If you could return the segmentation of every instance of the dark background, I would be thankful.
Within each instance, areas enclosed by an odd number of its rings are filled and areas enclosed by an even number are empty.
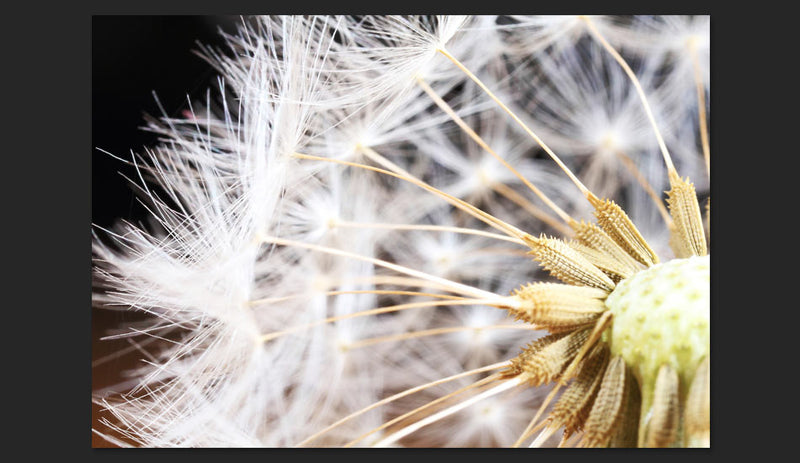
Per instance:
[[[119,173],[135,179],[135,169],[98,150],[102,149],[120,158],[129,159],[131,150],[142,153],[144,146],[154,146],[155,137],[139,128],[144,125],[143,114],[161,116],[153,91],[169,115],[178,115],[182,109],[187,108],[187,94],[195,97],[202,96],[206,89],[215,85],[215,74],[209,65],[193,52],[199,49],[197,42],[224,47],[217,27],[229,32],[234,28],[235,17],[195,16],[93,16],[92,24],[92,223],[106,228],[119,218],[138,220],[144,217],[145,211],[134,199],[131,188]]]
[[[98,227],[108,229],[121,218],[138,224],[147,216],[146,210],[136,199],[130,184],[122,175],[138,181],[135,169],[105,153],[101,149],[123,159],[131,159],[131,151],[142,154],[144,147],[153,147],[156,142],[155,136],[140,129],[144,124],[144,115],[161,116],[153,91],[168,115],[177,115],[187,107],[187,94],[194,98],[203,97],[207,89],[216,85],[216,75],[211,66],[193,52],[199,49],[198,43],[224,47],[218,28],[230,33],[235,29],[236,17],[202,16],[93,16],[91,23],[91,208],[92,227],[102,235]],[[142,319],[144,315],[128,312],[92,308],[92,392],[110,387],[124,379],[124,372],[141,361],[142,355],[135,350],[120,356],[108,356],[132,346],[125,340],[100,340],[113,330],[130,322]],[[108,431],[98,420],[102,415],[101,406],[92,405],[92,428]],[[107,441],[92,433],[92,447],[111,447]]]

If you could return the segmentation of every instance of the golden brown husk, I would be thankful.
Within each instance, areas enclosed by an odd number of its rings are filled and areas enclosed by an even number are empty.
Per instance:
[[[615,433],[616,427],[622,417],[623,407],[625,403],[626,385],[628,374],[626,365],[621,356],[614,356],[606,369],[600,388],[585,424],[585,432],[580,443],[581,447],[606,447]]]
[[[589,286],[603,289],[610,292],[614,289],[615,284],[608,276],[561,240],[553,238],[546,238],[543,234],[539,239],[529,236],[524,239],[532,250],[531,254],[555,277],[568,284],[579,286]]]
[[[549,417],[552,426],[559,427],[564,425],[563,441],[582,429],[598,391],[606,367],[610,358],[610,351],[606,343],[598,343],[590,354],[583,362],[577,377],[564,392],[555,406]]]
[[[670,245],[677,258],[684,258],[692,256],[703,256],[707,254],[707,250],[702,216],[693,184],[688,179],[682,179],[676,175],[670,177],[671,188],[668,192],[668,197],[667,201],[673,221],[673,225],[671,229]]]
[[[577,354],[588,338],[591,330],[587,328],[567,333],[552,334],[534,341],[525,348],[521,354],[511,360],[511,366],[503,373],[503,377],[515,376],[519,375],[532,386],[536,386],[556,380],[561,374],[569,363]]]
[[[677,442],[680,419],[679,384],[679,378],[677,372],[668,363],[660,367],[655,384],[651,417],[646,426],[645,434],[644,447],[657,448],[671,447]]]
[[[699,364],[687,396],[684,420],[685,424],[685,447],[710,447],[710,361],[708,357]]]
[[[599,225],[606,234],[632,257],[643,264],[649,267],[659,262],[658,257],[621,207],[611,200],[601,200],[590,194],[589,201],[595,208],[595,214]]]
[[[580,287],[555,283],[531,283],[520,288],[513,293],[520,301],[520,306],[516,308],[510,308],[509,312],[516,318],[554,332],[589,324],[595,321],[606,308],[604,300],[609,293],[600,289],[588,287]]]

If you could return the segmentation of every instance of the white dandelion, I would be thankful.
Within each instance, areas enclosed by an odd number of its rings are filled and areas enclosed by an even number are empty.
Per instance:
[[[245,18],[236,35],[225,35],[232,52],[203,51],[220,74],[220,101],[207,100],[186,119],[165,118],[150,125],[162,138],[161,145],[135,161],[157,226],[151,231],[127,224],[109,235],[117,244],[96,240],[97,303],[147,312],[153,317],[123,336],[160,340],[167,347],[153,350],[128,393],[95,399],[107,407],[107,439],[144,446],[440,446],[447,447],[543,445],[618,446],[708,446],[708,254],[695,187],[682,177],[703,153],[676,139],[704,131],[681,122],[688,99],[676,101],[678,72],[662,83],[657,77],[674,45],[626,50],[622,19],[602,17],[311,17]],[[656,23],[633,17],[630,33],[652,36],[693,21]],[[606,38],[626,52],[644,54],[633,70]],[[627,313],[627,306],[651,308],[647,318]],[[148,184],[163,186],[168,198],[158,198]],[[607,196],[631,208],[628,215]],[[641,337],[652,330],[661,342]]]

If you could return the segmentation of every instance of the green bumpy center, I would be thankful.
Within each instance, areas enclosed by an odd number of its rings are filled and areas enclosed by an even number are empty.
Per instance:
[[[700,361],[710,353],[710,260],[708,255],[674,260],[648,268],[620,282],[606,300],[606,305],[614,315],[612,327],[604,333],[605,340],[610,344],[612,352],[621,356],[634,371],[643,387],[653,385],[660,366],[669,363],[676,370],[684,384],[690,382]]]

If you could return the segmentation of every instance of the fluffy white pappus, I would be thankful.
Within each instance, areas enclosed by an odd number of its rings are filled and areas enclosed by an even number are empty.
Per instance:
[[[697,117],[698,95],[698,85],[702,90],[706,104],[706,111],[710,110],[708,104],[710,95],[710,15],[664,15],[662,16],[635,16],[629,19],[609,21],[608,40],[622,52],[633,57],[661,63],[664,76],[660,91],[665,94],[662,99],[670,102],[685,112],[684,118]]]
[[[264,340],[242,335],[228,324],[210,317],[204,326],[195,326],[161,362],[154,362],[154,372],[120,403],[109,402],[108,408],[124,424],[117,425],[146,446],[291,446],[346,413],[377,401],[382,390],[380,353],[385,344],[369,349],[347,349],[347,343],[386,332],[381,319],[366,317],[320,325],[316,323],[329,316],[344,315],[376,307],[374,296],[356,294],[328,298],[327,290],[369,289],[371,285],[358,284],[358,280],[369,280],[372,276],[371,265],[338,260],[321,262],[317,255],[309,254],[289,268],[274,260],[267,265],[273,270],[284,268],[277,285],[259,284],[261,292],[273,295],[270,300],[254,299],[247,308],[252,315],[250,325],[265,334],[288,328],[302,327],[299,331],[276,339]],[[274,250],[271,258],[277,260],[281,255],[294,249]],[[355,283],[341,282],[342,274]],[[373,413],[370,426],[381,416]],[[278,291],[290,291],[283,298]]]
[[[393,367],[388,360],[397,349],[394,343],[381,341],[380,337],[405,331],[405,320],[411,319],[393,314],[359,316],[359,312],[390,305],[386,300],[374,294],[376,273],[370,263],[304,252],[301,261],[290,269],[280,290],[289,294],[274,293],[253,309],[266,315],[280,309],[277,301],[291,296],[294,306],[291,310],[298,314],[289,325],[271,323],[267,333],[300,327],[300,330],[269,342],[283,342],[293,350],[284,350],[263,371],[281,368],[293,373],[288,383],[293,385],[277,405],[285,431],[295,437],[285,442],[294,445],[342,417],[377,402],[385,390],[386,370]],[[350,421],[318,441],[313,445],[340,445],[350,440],[345,438],[375,427],[384,420],[383,410],[377,410]],[[349,246],[340,247],[366,257],[374,257],[362,240],[354,239]],[[329,317],[338,317],[336,322],[319,323]],[[286,251],[302,253],[287,247]]]
[[[441,314],[436,320],[437,325],[443,328],[452,327],[464,328],[441,336],[433,341],[438,341],[461,362],[465,370],[469,370],[501,361],[512,357],[518,353],[519,347],[542,335],[544,331],[530,330],[531,326],[514,320],[505,310],[483,306],[467,306],[454,308]]]
[[[354,222],[373,221],[376,214],[376,209],[382,200],[386,199],[386,193],[376,179],[376,175],[341,166],[300,161],[308,163],[318,170],[312,177],[288,191],[284,201],[279,230],[281,236],[306,242],[319,242],[323,244],[337,244],[338,224],[343,221]],[[359,230],[351,233],[358,233],[366,246],[370,242],[367,230]]]
[[[269,169],[275,170],[270,164],[284,162],[313,136],[312,124],[327,109],[348,103],[341,94],[329,91],[333,85],[327,65],[328,51],[326,44],[331,44],[338,23],[328,18],[281,17],[277,18],[260,18],[258,29],[244,28],[237,43],[248,55],[232,57],[220,56],[216,59],[225,76],[237,80],[240,122],[247,126],[242,144],[262,153],[246,160],[253,165],[247,166],[254,186],[262,186]],[[285,168],[286,184],[290,187],[293,183],[304,179],[304,172]],[[253,189],[255,195],[267,193],[261,187]]]
[[[106,401],[108,408],[120,422],[115,426],[141,445],[154,447],[173,446],[255,446],[264,444],[256,437],[265,417],[263,407],[247,404],[250,400],[258,398],[258,386],[265,382],[254,379],[254,373],[264,370],[259,361],[259,349],[253,349],[253,338],[242,336],[226,324],[210,322],[204,330],[192,330],[190,336],[163,361],[153,364],[153,370],[159,374],[141,381],[141,386],[120,398]]]
[[[284,439],[279,446],[293,445],[344,415],[379,400],[382,389],[381,352],[390,346],[379,344],[368,350],[352,346],[363,339],[379,335],[397,327],[375,316],[344,318],[377,307],[378,300],[373,293],[374,266],[369,263],[283,247],[282,252],[295,254],[299,260],[285,270],[278,292],[269,286],[262,289],[264,296],[253,309],[259,314],[265,334],[289,330],[289,334],[266,342],[284,346],[260,371],[289,376],[283,383],[292,386],[274,398],[272,405],[278,414]],[[346,245],[343,239],[336,247],[366,257],[374,257],[370,239],[353,239]],[[377,411],[350,424],[349,431],[367,421],[371,426],[381,415]],[[331,317],[341,317],[339,321],[320,323]],[[321,241],[339,241],[334,237],[326,237]],[[264,383],[276,380],[270,377],[262,377]],[[332,440],[330,444],[343,442]]]
[[[417,142],[422,153],[446,169],[456,181],[447,187],[442,187],[447,183],[445,179],[431,178],[430,183],[446,191],[475,205],[484,206],[494,190],[493,186],[497,184],[521,183],[515,174],[458,128],[451,125],[445,130],[429,130],[421,132]],[[533,148],[529,139],[521,139],[514,130],[492,112],[486,112],[472,117],[462,117],[482,140],[486,142],[495,153],[517,170],[523,167],[519,164]]]
[[[452,86],[466,79],[465,74],[452,64],[441,52],[450,51],[458,54],[471,69],[480,69],[495,56],[476,53],[475,48],[490,31],[486,28],[469,29],[472,18],[468,16],[405,16],[390,15],[346,18],[349,30],[358,32],[341,39],[346,44],[336,56],[340,72],[359,82],[359,89],[368,101],[387,100],[391,106],[404,104],[402,94],[417,88],[417,79],[421,78],[428,82],[447,82]]]
[[[537,267],[530,262],[530,256],[526,255],[526,249],[518,244],[490,237],[445,231],[434,230],[416,231],[399,231],[392,232],[383,242],[385,251],[391,256],[393,261],[407,267],[421,270],[427,273],[453,281],[467,283],[474,287],[505,294],[531,276]],[[421,224],[442,227],[462,227],[474,230],[480,230],[482,224],[472,219],[458,222],[455,215],[446,207],[440,207],[428,214]]]
[[[400,157],[399,153],[406,155],[421,132],[440,129],[452,120],[446,113],[435,113],[431,109],[434,104],[431,97],[417,84],[393,99],[386,99],[365,101],[363,106],[329,111],[325,113],[326,119],[322,121],[319,130],[320,135],[313,140],[309,147],[310,153],[338,159],[362,161],[369,158],[362,153],[368,147],[383,156],[391,156],[393,161],[397,163]],[[457,104],[457,112],[462,115],[474,114],[487,109],[489,105],[485,98],[462,99]],[[437,81],[429,84],[437,94],[446,95],[463,82]]]
[[[249,400],[267,405],[285,399],[285,391],[294,385],[291,374],[277,374],[264,381],[265,365],[277,366],[269,350],[282,350],[280,341],[267,346],[258,343],[262,321],[250,305],[254,286],[283,281],[273,276],[289,261],[265,250],[258,237],[274,231],[278,206],[285,190],[302,175],[288,172],[291,154],[304,142],[321,94],[322,53],[306,41],[318,44],[317,21],[298,18],[264,19],[261,25],[268,34],[255,37],[253,29],[245,29],[240,45],[254,45],[246,59],[219,59],[219,65],[233,85],[238,106],[233,110],[223,96],[220,118],[208,109],[203,117],[194,112],[186,121],[165,120],[150,126],[165,138],[161,147],[148,153],[147,180],[164,188],[172,205],[156,196],[145,183],[141,188],[162,231],[155,235],[132,226],[112,236],[121,252],[97,239],[93,247],[99,273],[115,291],[101,297],[109,303],[155,313],[162,321],[157,326],[186,330],[182,338],[152,366],[153,373],[143,377],[138,390],[158,382],[157,392],[138,400],[123,401],[123,407],[137,409],[142,417],[154,416],[144,430],[141,419],[125,421],[119,426],[138,436],[142,445],[211,445],[222,442],[206,435],[219,415],[238,425],[234,429],[253,430],[248,435],[263,445],[288,445],[293,434],[285,430],[286,425],[270,427],[276,434],[259,434],[269,414],[265,408],[247,409]],[[318,348],[291,346],[289,356],[296,364],[313,365]],[[283,328],[312,315],[301,310],[280,318]],[[162,421],[163,410],[174,410],[178,415]],[[256,267],[268,268],[272,279],[257,273]],[[312,414],[309,408],[298,412],[302,418]],[[119,412],[120,420],[138,414]],[[274,419],[284,422],[289,413]],[[245,443],[240,438],[228,443]]]
[[[466,201],[518,227],[540,230],[547,226],[542,217],[559,222],[553,212],[524,182],[530,183],[548,198],[554,201],[564,210],[582,213],[586,212],[585,200],[578,190],[550,159],[534,159],[538,146],[527,135],[519,134],[520,130],[493,111],[486,111],[463,118],[480,138],[507,166],[465,133],[451,124],[439,130],[426,130],[421,132],[416,140],[421,155],[435,163],[435,169],[422,165],[413,170],[435,187]]]
[[[518,58],[529,58],[548,49],[555,52],[567,49],[573,46],[582,38],[589,34],[586,25],[579,15],[509,15],[503,23],[500,29],[506,33],[507,49],[509,54]],[[604,16],[589,16],[599,29],[604,30],[606,22]]]
[[[165,191],[168,198],[162,199],[144,183],[141,188],[144,199],[149,205],[157,226],[151,233],[131,225],[120,225],[117,232],[107,236],[115,243],[111,245],[97,238],[93,244],[94,259],[101,277],[110,283],[115,291],[104,296],[108,303],[150,312],[177,324],[208,316],[227,320],[247,331],[253,328],[241,308],[249,296],[252,279],[252,264],[258,251],[253,242],[252,219],[241,211],[241,196],[237,173],[233,165],[204,143],[202,130],[193,141],[184,130],[172,130],[173,139],[158,149],[149,151],[148,166],[137,164],[143,183],[145,177]]]
[[[454,280],[465,281],[483,277],[489,280],[497,275],[503,275],[493,271],[503,269],[507,270],[514,265],[507,254],[513,254],[515,247],[496,245],[499,249],[492,250],[487,248],[494,243],[482,237],[465,236],[454,233],[407,233],[406,243],[398,241],[392,252],[395,259],[411,267],[423,269],[428,273]],[[403,254],[404,249],[411,254],[407,256]],[[519,258],[524,258],[524,253],[520,252]]]
[[[628,18],[619,18],[607,21],[604,31],[610,42],[626,51],[643,56],[673,60],[676,66],[685,70],[692,70],[694,57],[691,55],[696,52],[704,82],[708,82],[710,47],[710,15],[663,15],[655,16],[639,15]]]
[[[658,159],[658,148],[656,134],[644,110],[641,100],[629,78],[606,50],[593,41],[585,41],[578,45],[555,52],[539,54],[536,60],[529,62],[531,79],[524,81],[514,81],[512,90],[517,102],[524,102],[525,120],[558,155],[576,165],[581,179],[596,194],[602,197],[613,197],[623,185],[630,183],[631,175],[625,168],[625,157],[637,165],[641,159]],[[653,62],[643,61],[637,67],[636,72],[661,131],[670,132],[684,115],[683,111],[663,99],[655,84],[658,69]]]
[[[676,167],[681,176],[689,176],[697,191],[703,194],[708,194],[710,187],[710,173],[704,159],[701,136],[698,131],[699,124],[698,115],[696,111],[680,123],[664,137],[669,141],[670,153],[674,153]]]
[[[285,199],[286,212],[279,228],[282,235],[315,243],[359,256],[363,259],[351,259],[286,247],[283,251],[297,254],[299,260],[281,287],[282,294],[264,294],[269,299],[280,299],[283,293],[298,295],[296,311],[302,314],[303,322],[312,325],[328,317],[340,317],[337,321],[288,335],[301,340],[316,336],[313,341],[298,341],[298,345],[306,345],[315,352],[285,356],[299,361],[302,368],[286,407],[291,410],[302,410],[312,414],[314,418],[295,415],[295,421],[308,424],[297,429],[298,437],[306,437],[340,417],[376,402],[381,392],[385,370],[389,367],[387,350],[396,350],[394,344],[373,339],[404,332],[407,320],[420,320],[413,315],[390,314],[350,317],[362,311],[391,305],[390,299],[360,292],[374,292],[376,278],[380,278],[372,263],[362,260],[376,258],[376,244],[387,231],[368,226],[383,217],[378,209],[390,196],[383,197],[374,173],[348,170],[338,165],[324,165],[315,175],[314,182],[307,182],[307,188],[294,190]],[[362,429],[370,429],[378,425],[383,412],[375,410],[338,428],[315,445],[346,443],[341,437]],[[272,325],[267,331],[277,331],[293,327]],[[318,378],[326,378],[322,384]],[[390,209],[385,215],[392,216]]]

